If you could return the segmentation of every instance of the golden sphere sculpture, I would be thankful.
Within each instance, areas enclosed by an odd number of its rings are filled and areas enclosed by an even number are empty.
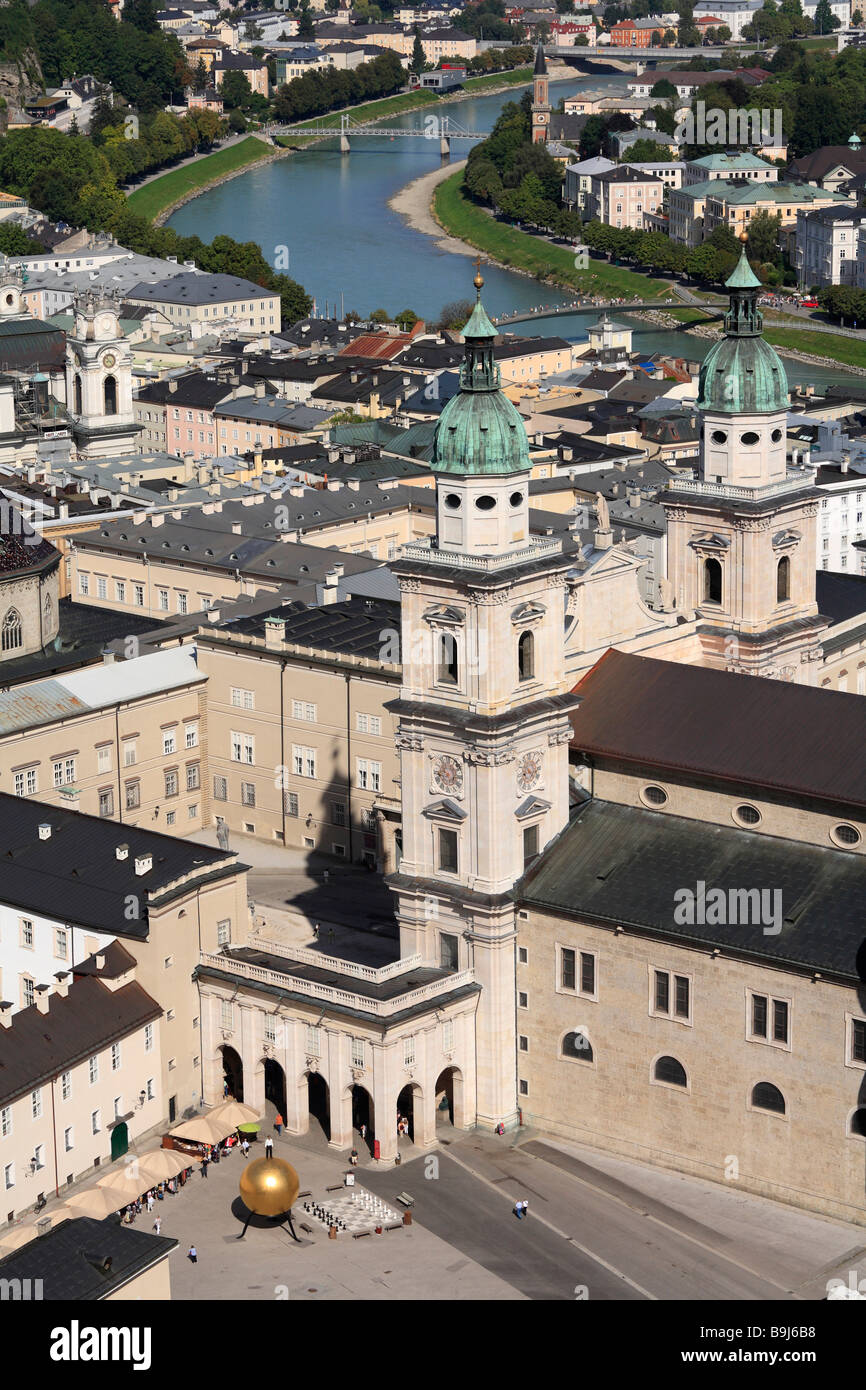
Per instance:
[[[287,1161],[277,1158],[260,1158],[248,1163],[243,1170],[239,1186],[240,1196],[246,1207],[252,1214],[268,1217],[282,1216],[291,1210],[299,1193],[299,1178],[297,1172]]]

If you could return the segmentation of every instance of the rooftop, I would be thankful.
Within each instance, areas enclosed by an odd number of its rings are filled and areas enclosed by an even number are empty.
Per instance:
[[[0,1261],[0,1280],[41,1280],[43,1300],[69,1302],[105,1300],[131,1280],[167,1256],[178,1244],[178,1240],[123,1226],[112,1221],[82,1217],[62,1222]]]
[[[740,675],[627,654],[611,648],[575,688],[582,701],[573,719],[573,746],[587,754],[670,771],[706,775],[718,780],[860,807],[866,805],[866,704],[860,696],[764,679],[744,680]]]
[[[146,939],[148,932],[146,905],[140,918],[132,922],[124,915],[130,894],[151,902],[182,878],[226,877],[239,871],[235,856],[194,842],[24,798],[0,792],[0,901],[28,912],[116,936]],[[151,856],[152,866],[146,873],[136,873],[136,858]],[[39,826],[50,825],[50,837],[40,838]],[[118,859],[117,849],[127,844],[128,856]]]
[[[829,973],[849,979],[862,979],[863,921],[866,910],[866,880],[860,856],[724,826],[717,826],[660,812],[592,800],[581,807],[568,826],[514,891],[520,903],[568,916],[642,930],[666,940],[714,948],[761,961]],[[678,890],[701,883],[727,892],[741,890],[744,885],[770,885],[781,893],[781,932],[769,935],[751,923],[738,923],[738,912],[725,913],[727,924],[679,924],[674,917]],[[732,681],[778,687],[779,683],[733,676]]]
[[[152,284],[140,283],[128,290],[127,297],[131,300],[144,300],[148,302],[199,305],[240,300],[272,298],[273,292],[245,279],[229,275],[186,272],[162,280]]]

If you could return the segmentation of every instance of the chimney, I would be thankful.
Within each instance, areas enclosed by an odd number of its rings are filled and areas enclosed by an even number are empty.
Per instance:
[[[303,498],[305,491],[303,485],[294,485],[289,488],[289,493],[291,496]]]
[[[123,861],[127,859],[129,854],[129,845],[125,843],[116,847],[115,853],[117,861]]]
[[[177,390],[177,381],[174,377],[168,380],[168,389],[170,393],[175,393]]]
[[[219,621],[220,615],[220,610],[215,608],[209,609],[207,614],[209,623],[215,624]]]
[[[59,503],[58,512],[59,519],[67,519],[69,515],[69,507],[67,502]]]
[[[337,600],[340,575],[338,571],[339,567],[334,567],[328,571],[323,583],[322,603],[326,605],[335,603]]]
[[[105,956],[104,952],[99,952],[94,955],[95,964],[97,971],[101,971],[105,965]]]
[[[242,527],[241,522],[237,521],[231,523],[231,530],[232,534],[238,535],[242,534]]]
[[[356,479],[348,479],[347,484],[348,488],[356,492],[360,490],[360,480]]]
[[[43,823],[39,824],[38,831],[40,840],[46,840],[50,839],[52,831],[50,823]]]
[[[337,491],[342,489],[342,483],[339,479],[335,481],[329,481],[327,484],[327,490],[332,491]]]
[[[103,664],[106,665],[114,664],[116,657],[115,652],[107,648],[103,650],[102,655]]]
[[[0,1025],[4,1028],[10,1028],[12,1021],[12,1012],[14,1008],[14,1003],[7,1001],[2,1001],[0,1004]]]
[[[56,995],[61,998],[66,998],[69,990],[69,982],[71,978],[71,972],[62,971],[56,973],[54,977],[56,981],[55,990]]]
[[[44,983],[35,987],[35,1003],[40,1014],[46,1015],[49,1010],[49,1005],[50,987]]]
[[[277,617],[267,617],[265,621],[265,646],[272,649],[281,647],[285,641],[285,631],[286,625],[285,620]]]
[[[153,861],[151,852],[146,854],[137,855],[135,859],[135,871],[137,876],[142,876],[148,873],[152,867]]]
[[[255,387],[254,393],[256,398],[263,398],[265,395],[265,382],[258,382]]]

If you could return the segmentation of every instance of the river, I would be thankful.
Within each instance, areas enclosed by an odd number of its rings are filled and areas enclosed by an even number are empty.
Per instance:
[[[315,297],[318,313],[355,310],[364,317],[380,306],[393,315],[406,308],[435,321],[445,303],[471,296],[471,267],[467,257],[440,249],[430,237],[413,229],[387,203],[405,184],[440,165],[439,140],[353,137],[351,154],[341,155],[335,141],[259,167],[210,190],[179,209],[168,221],[180,234],[200,236],[205,242],[220,234],[259,242],[268,260],[286,270]],[[493,314],[570,301],[572,294],[489,264],[485,269],[485,307]],[[471,96],[440,108],[465,129],[489,132],[506,101],[520,100],[524,87],[493,95]],[[711,344],[707,340],[682,333],[657,330],[633,318],[634,348],[648,355],[658,351],[701,360]],[[598,316],[593,311],[514,326],[514,333],[549,333],[573,339],[585,338],[587,324]],[[585,87],[623,90],[627,77],[595,75],[551,84],[552,103]],[[784,359],[790,383],[810,382],[819,385],[844,379],[842,370],[808,365]],[[424,122],[434,108],[422,108],[382,124],[424,129]],[[463,157],[472,146],[464,139],[451,142],[455,158]]]

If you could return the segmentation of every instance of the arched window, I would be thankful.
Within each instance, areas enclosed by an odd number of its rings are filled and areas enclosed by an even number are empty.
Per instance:
[[[866,1108],[859,1108],[853,1112],[850,1121],[849,1129],[851,1134],[857,1136],[866,1138]]]
[[[82,385],[80,375],[76,375],[74,382],[74,412],[77,416],[82,414]]]
[[[458,685],[458,663],[457,640],[453,633],[442,633],[439,638],[439,648],[437,668],[437,679],[440,684]]]
[[[779,559],[777,570],[777,602],[781,603],[790,599],[790,557],[784,556]]]
[[[104,413],[107,415],[113,415],[117,413],[117,383],[114,376],[109,375],[105,378],[104,385]]]
[[[522,682],[534,678],[534,637],[532,631],[524,631],[518,641],[518,668],[519,678]]]
[[[10,608],[5,615],[0,636],[0,648],[4,651],[11,650],[22,646],[22,629],[21,616],[15,608]]]
[[[594,1061],[594,1050],[587,1036],[579,1030],[574,1030],[566,1034],[562,1042],[561,1055],[566,1058],[590,1062]]]
[[[687,1087],[687,1077],[685,1069],[678,1060],[670,1056],[664,1056],[657,1059],[654,1068],[654,1079],[672,1085]]]
[[[704,591],[703,598],[705,602],[722,603],[722,567],[720,562],[713,558],[707,558],[704,563]]]
[[[751,1095],[751,1103],[753,1107],[779,1114],[785,1114],[786,1108],[784,1097],[780,1090],[773,1083],[764,1082],[754,1085]]]

